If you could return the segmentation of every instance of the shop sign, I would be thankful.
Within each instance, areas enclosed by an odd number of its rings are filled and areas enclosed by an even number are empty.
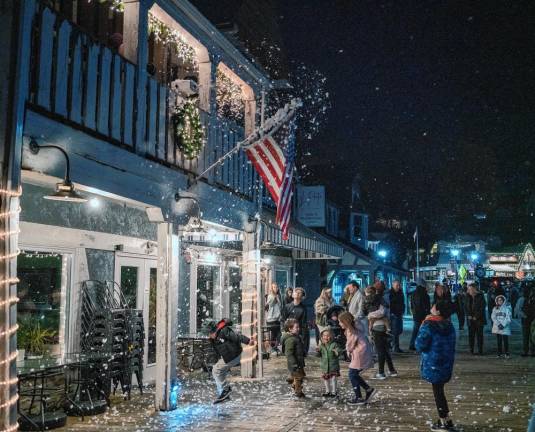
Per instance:
[[[325,208],[325,186],[297,186],[297,201],[298,209],[297,214],[299,222],[308,227],[325,227],[326,223]]]

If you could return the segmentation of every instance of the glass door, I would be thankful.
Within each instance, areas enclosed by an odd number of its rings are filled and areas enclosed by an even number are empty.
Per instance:
[[[154,258],[145,258],[134,256],[120,255],[116,255],[115,268],[115,280],[121,287],[126,301],[129,307],[142,310],[143,314],[145,333],[144,362],[144,377],[145,381],[151,381],[155,379],[154,366],[156,362],[156,297],[157,275],[157,260]]]
[[[204,329],[203,327],[206,322],[212,320],[219,321],[222,317],[222,303],[220,273],[220,265],[199,264],[197,270],[197,294],[196,303],[197,307],[196,314],[196,331],[201,333]]]

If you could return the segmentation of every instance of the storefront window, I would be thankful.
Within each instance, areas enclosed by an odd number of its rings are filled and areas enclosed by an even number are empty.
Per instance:
[[[220,299],[220,271],[219,266],[209,265],[199,265],[197,272],[197,331],[201,331],[205,322],[209,320],[215,320],[221,317],[219,309],[221,304]]]
[[[136,266],[121,266],[121,281],[120,283],[124,297],[129,308],[136,309],[137,305],[138,276],[138,272],[139,268]]]
[[[61,254],[27,251],[20,254],[17,261],[19,282],[18,287],[19,302],[17,308],[19,329],[18,334],[18,348],[26,350],[26,355],[41,356],[45,354],[59,354],[59,347],[61,318],[65,312],[61,313],[62,303],[62,280],[65,276],[66,266]]]
[[[154,268],[150,268],[149,283],[149,300],[148,323],[148,356],[147,363],[152,364],[156,363],[156,298],[157,276],[157,269],[153,267]]]
[[[242,299],[240,286],[241,278],[241,273],[239,267],[229,266],[229,280],[228,284],[229,298],[229,317],[231,321],[235,324],[241,324],[241,319]]]
[[[288,270],[284,269],[282,270],[276,270],[275,275],[275,281],[277,284],[279,288],[279,292],[283,293],[288,286]]]

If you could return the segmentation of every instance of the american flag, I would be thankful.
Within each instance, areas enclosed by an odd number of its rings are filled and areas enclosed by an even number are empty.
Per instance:
[[[289,125],[283,127],[277,135],[282,137],[276,140],[270,135],[262,138],[251,145],[245,148],[245,152],[264,182],[270,194],[277,206],[276,222],[280,227],[282,231],[282,236],[284,240],[288,240],[289,227],[291,211],[291,202],[293,195],[293,176],[295,165],[296,150],[295,141],[295,124],[292,120]],[[276,141],[280,142],[284,145],[280,146]]]

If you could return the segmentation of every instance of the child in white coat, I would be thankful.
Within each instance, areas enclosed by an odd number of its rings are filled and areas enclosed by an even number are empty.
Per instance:
[[[496,304],[492,311],[491,317],[493,324],[492,329],[492,333],[497,335],[498,352],[498,356],[501,357],[509,358],[509,347],[508,338],[511,334],[511,328],[510,328],[512,316],[512,310],[506,299],[503,295],[498,295],[495,300]]]

